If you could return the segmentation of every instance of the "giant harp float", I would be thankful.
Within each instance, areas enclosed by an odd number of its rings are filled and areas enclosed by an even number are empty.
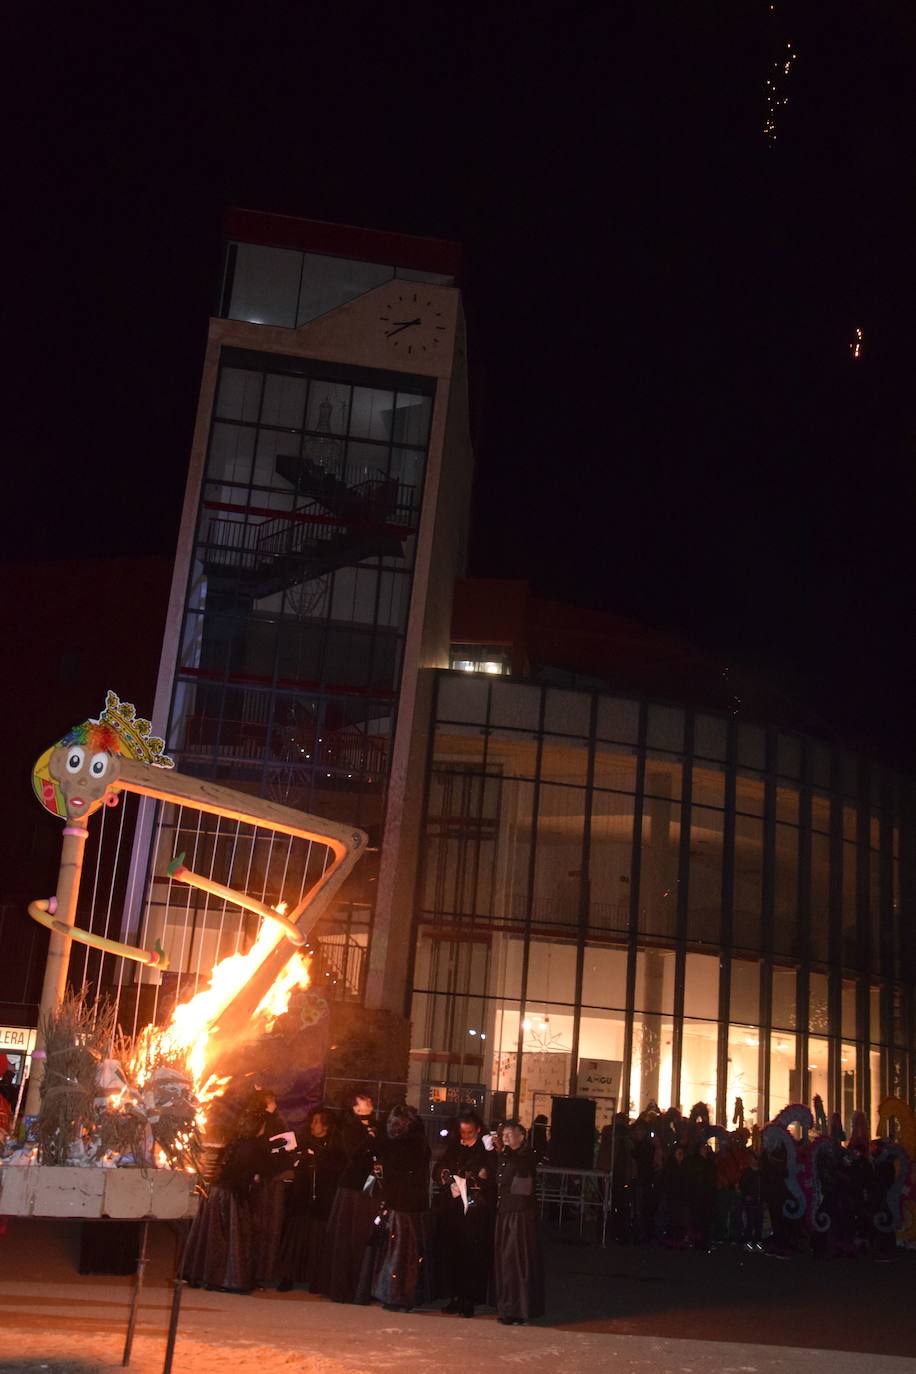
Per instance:
[[[36,1139],[27,1169],[0,1168],[0,1212],[39,1215],[186,1215],[193,1207],[194,1158],[182,1153],[181,1144],[207,1128],[207,1104],[221,1095],[237,1072],[252,1072],[251,1046],[269,1039],[281,1021],[288,1036],[327,1019],[327,1004],[309,981],[346,973],[339,966],[315,967],[313,932],[365,850],[367,836],[357,828],[302,812],[288,805],[177,771],[146,721],[110,691],[101,715],[72,729],[38,759],[31,778],[38,801],[64,824],[56,892],[28,904],[29,917],[51,930],[38,1035],[25,1111]],[[113,1181],[83,1186],[79,1204],[61,1179],[73,1163],[142,1164],[143,1184],[125,1214],[107,1195],[127,1188],[118,1166],[97,1171]],[[76,1029],[69,1038],[95,1057],[81,1083],[59,1035],[66,1012]],[[159,1149],[156,1126],[178,1102],[188,1128]],[[52,1106],[64,1100],[75,1139],[63,1141],[42,1125]],[[133,1131],[98,1135],[98,1120],[126,1113]],[[180,1173],[189,1181],[184,1190],[164,1176]],[[87,1157],[87,1142],[95,1138],[95,1156]]]

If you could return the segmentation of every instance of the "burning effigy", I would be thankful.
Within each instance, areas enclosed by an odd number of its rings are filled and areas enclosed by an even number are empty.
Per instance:
[[[27,1128],[9,1136],[0,1163],[0,1211],[38,1213],[48,1200],[37,1176],[75,1168],[181,1175],[195,1182],[206,1141],[220,1129],[215,1103],[231,1100],[233,1087],[251,1083],[294,1101],[305,1077],[319,1073],[327,1040],[328,1004],[310,987],[311,933],[365,848],[366,835],[351,827],[178,771],[136,708],[109,692],[101,715],[71,729],[38,759],[32,772],[33,791],[46,810],[65,823],[56,893],[29,903],[28,915],[51,931],[36,1045],[24,1115]],[[97,1211],[58,1214],[108,1214],[102,1188]]]

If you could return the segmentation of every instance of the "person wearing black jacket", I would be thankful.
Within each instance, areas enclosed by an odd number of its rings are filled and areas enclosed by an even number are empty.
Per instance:
[[[475,1305],[486,1302],[495,1220],[496,1166],[500,1156],[484,1147],[482,1122],[474,1110],[463,1110],[458,1117],[458,1135],[447,1146],[443,1154],[433,1167],[434,1179],[439,1188],[436,1203],[436,1249],[439,1265],[439,1286],[442,1295],[449,1298],[445,1311],[467,1317],[474,1316]]]
[[[371,1265],[370,1243],[374,1235],[374,1223],[378,1210],[375,1178],[376,1154],[382,1127],[369,1094],[357,1093],[341,1123],[340,1136],[345,1162],[328,1218],[326,1251],[319,1284],[320,1291],[335,1301],[367,1303],[370,1299]]]
[[[494,1248],[492,1290],[500,1324],[520,1324],[543,1315],[545,1308],[545,1290],[543,1260],[536,1207],[535,1184],[536,1161],[526,1142],[526,1131],[518,1122],[504,1123],[502,1131],[504,1148],[499,1161],[498,1184],[498,1201]]]
[[[414,1108],[402,1104],[389,1112],[385,1132],[377,1142],[376,1153],[379,1169],[380,1197],[377,1215],[377,1230],[372,1282],[372,1296],[383,1304],[385,1310],[409,1310],[430,1301],[431,1226],[428,1205],[429,1149],[421,1122]]]
[[[311,1112],[304,1131],[296,1135],[297,1157],[289,1190],[287,1212],[280,1255],[278,1291],[288,1291],[298,1284],[313,1289],[317,1286],[320,1265],[325,1251],[328,1220],[342,1170],[346,1162],[333,1114],[328,1109],[318,1108]]]

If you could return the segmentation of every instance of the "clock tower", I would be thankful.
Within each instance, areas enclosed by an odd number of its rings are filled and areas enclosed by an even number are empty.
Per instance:
[[[432,670],[448,666],[452,588],[463,572],[472,468],[468,415],[465,326],[458,280],[461,253],[455,244],[238,210],[229,213],[218,311],[210,321],[154,715],[178,767],[319,815],[354,823],[369,832],[371,849],[318,935],[317,974],[329,974],[344,1001],[403,1012],[426,749]],[[171,918],[166,897],[148,928],[167,943]]]

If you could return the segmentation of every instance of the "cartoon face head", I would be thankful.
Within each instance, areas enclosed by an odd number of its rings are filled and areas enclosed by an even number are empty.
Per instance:
[[[33,782],[40,799],[47,809],[68,820],[78,820],[87,816],[111,791],[119,773],[120,738],[111,727],[90,721],[73,729],[37,763],[33,775]]]

